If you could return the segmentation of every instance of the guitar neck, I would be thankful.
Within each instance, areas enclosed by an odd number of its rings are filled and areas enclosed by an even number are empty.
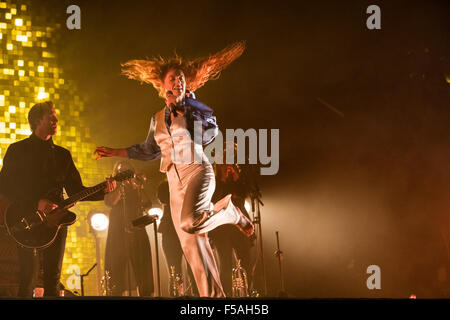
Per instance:
[[[84,199],[106,188],[106,182],[102,182],[92,187],[86,189],[64,200],[60,203],[59,207],[64,208],[68,207],[75,203]]]

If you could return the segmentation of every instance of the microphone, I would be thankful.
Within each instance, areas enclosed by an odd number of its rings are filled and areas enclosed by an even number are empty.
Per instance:
[[[184,111],[184,107],[180,107],[172,103],[170,103],[169,108],[170,108],[172,113],[173,113],[174,117],[177,117],[178,115],[176,111],[178,110],[183,111]],[[166,92],[166,95],[169,94],[173,95],[173,92],[170,90]]]
[[[166,92],[166,95],[171,94],[169,95],[173,95],[173,92],[170,90]],[[168,106],[172,109],[176,108],[174,107],[176,106],[172,103]]]

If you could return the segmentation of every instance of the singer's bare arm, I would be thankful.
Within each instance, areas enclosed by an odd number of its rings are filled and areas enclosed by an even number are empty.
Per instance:
[[[128,158],[128,154],[126,149],[124,148],[111,148],[103,146],[99,147],[97,147],[94,152],[94,154],[97,154],[95,159],[99,159],[105,157],[121,157]]]

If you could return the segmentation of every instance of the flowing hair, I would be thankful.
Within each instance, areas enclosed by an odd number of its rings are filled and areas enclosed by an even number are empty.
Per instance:
[[[209,80],[215,80],[220,76],[220,72],[223,70],[235,60],[240,57],[245,49],[245,41],[241,41],[235,43],[212,55],[205,57],[198,58],[194,60],[186,60],[176,54],[173,57],[166,59],[160,56],[150,60],[132,60],[121,64],[122,68],[122,74],[126,76],[130,79],[138,80],[142,83],[147,83],[152,85],[157,90],[160,97],[164,97],[163,82],[165,76],[170,69],[179,69],[183,71],[186,81],[186,89],[194,92],[205,84]]]

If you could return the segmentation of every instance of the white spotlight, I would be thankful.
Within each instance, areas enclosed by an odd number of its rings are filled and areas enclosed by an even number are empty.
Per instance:
[[[151,216],[156,215],[157,217],[158,222],[160,221],[163,215],[163,213],[162,209],[158,208],[152,208],[148,210],[148,214]]]
[[[107,229],[109,224],[109,219],[105,214],[101,213],[95,213],[97,214],[93,214],[90,220],[90,223],[93,229],[97,231],[103,231]]]

